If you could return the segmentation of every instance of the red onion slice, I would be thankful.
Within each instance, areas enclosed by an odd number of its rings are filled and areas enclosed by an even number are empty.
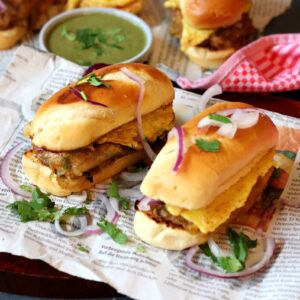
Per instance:
[[[230,252],[225,250],[221,249],[215,241],[210,237],[209,238],[207,242],[211,251],[214,255],[214,256],[218,257],[223,256],[230,256],[231,254]]]
[[[98,102],[88,99],[84,99],[82,95],[79,90],[73,87],[69,87],[70,91],[78,98],[81,100],[94,105],[105,107],[107,108],[108,106],[102,103]]]
[[[148,172],[148,168],[146,168],[138,172],[125,172],[125,171],[120,174],[120,176],[123,180],[128,181],[137,182],[141,182],[144,178],[147,172]]]
[[[237,110],[237,111],[233,113],[230,119],[235,123],[236,123],[238,128],[241,129],[249,128],[255,125],[258,121],[259,117],[259,113],[258,111],[254,112],[244,112],[241,110]]]
[[[108,66],[108,64],[100,63],[96,63],[98,64],[95,64],[87,68],[88,69],[84,72],[83,76],[85,76],[94,71],[102,68]]]
[[[76,219],[76,221],[79,225],[79,228],[74,230],[70,230],[66,229],[62,226],[61,221],[60,219],[56,220],[55,220],[54,224],[56,231],[60,234],[64,236],[71,237],[82,236],[80,235],[84,234],[87,227],[87,217],[85,216],[81,216],[77,217],[70,217],[70,219]],[[70,225],[71,227],[74,225]]]
[[[265,251],[263,256],[259,262],[252,266],[247,268],[240,272],[229,273],[227,274],[220,271],[205,268],[204,266],[198,265],[193,262],[193,258],[200,248],[197,245],[189,249],[187,253],[185,261],[188,267],[195,271],[205,275],[212,276],[218,278],[228,279],[237,278],[243,277],[251,275],[259,270],[267,264],[271,258],[274,252],[275,248],[275,239],[268,237],[265,241]]]
[[[87,198],[87,193],[88,192],[84,191],[79,194],[74,194],[67,196],[67,200],[77,202],[84,202]]]
[[[31,199],[32,197],[31,193],[25,191],[21,189],[19,184],[15,182],[11,175],[10,168],[11,163],[12,159],[14,159],[19,150],[22,148],[22,144],[20,143],[8,151],[4,157],[2,162],[0,166],[0,175],[4,184],[14,193],[28,199]]]
[[[0,13],[4,13],[7,9],[7,7],[3,1],[1,0],[0,1]]]
[[[158,204],[163,203],[159,200],[155,200],[151,198],[145,196],[140,200],[139,201],[137,205],[137,209],[140,211],[149,211],[151,209],[150,204]]]
[[[144,98],[145,88],[145,80],[139,77],[135,74],[130,71],[125,67],[124,67],[120,69],[124,75],[125,75],[130,79],[137,83],[140,87],[139,95],[137,105],[137,109],[136,113],[137,115],[138,131],[141,142],[146,153],[151,160],[153,162],[156,156],[156,155],[149,144],[146,140],[144,135],[142,123],[142,112],[141,110],[142,106],[142,102]]]
[[[265,113],[261,110],[257,108],[235,108],[231,109],[227,109],[221,110],[217,112],[214,113],[217,114],[224,116],[228,116],[232,115],[238,110],[243,111],[241,112],[247,113],[258,112],[263,114]]]
[[[216,84],[206,90],[201,96],[200,101],[198,107],[199,112],[203,111],[205,108],[209,100],[215,96],[218,95],[222,94],[222,88],[220,85]]]
[[[168,136],[168,138],[173,135],[175,135],[177,139],[178,147],[178,151],[176,161],[172,169],[173,171],[173,172],[177,173],[181,166],[184,158],[184,132],[182,127],[177,126],[171,130]]]
[[[235,123],[231,123],[227,124],[224,124],[218,129],[217,134],[227,137],[231,139],[234,137],[238,127],[237,126]]]

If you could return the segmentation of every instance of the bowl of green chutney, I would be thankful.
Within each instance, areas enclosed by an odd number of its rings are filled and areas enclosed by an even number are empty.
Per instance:
[[[153,39],[150,27],[140,18],[130,13],[121,10],[109,8],[81,8],[62,13],[49,20],[43,27],[40,33],[39,39],[40,49],[51,52],[77,64],[84,66],[89,66],[98,63],[108,64],[138,62],[145,62],[150,54]]]

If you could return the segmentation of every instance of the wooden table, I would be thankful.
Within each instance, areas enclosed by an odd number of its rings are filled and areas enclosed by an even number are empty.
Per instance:
[[[25,295],[29,296],[48,297],[74,298],[99,297],[111,297],[120,296],[114,289],[105,284],[89,281],[74,277],[58,271],[42,261],[34,260],[30,260],[22,257],[18,257],[4,253],[0,253],[0,291],[5,292]],[[275,95],[267,94],[250,94],[228,93],[223,94],[220,98],[232,101],[243,101],[254,105],[258,107],[300,118],[300,92],[284,93]]]

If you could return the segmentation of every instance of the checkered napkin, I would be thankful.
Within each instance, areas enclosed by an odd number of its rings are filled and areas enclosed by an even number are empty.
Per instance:
[[[277,34],[263,37],[243,48],[238,51],[233,55],[211,75],[193,82],[180,76],[177,80],[178,85],[184,89],[208,89],[211,85],[219,83],[224,91],[253,92],[272,92],[294,90],[300,89],[300,34]]]

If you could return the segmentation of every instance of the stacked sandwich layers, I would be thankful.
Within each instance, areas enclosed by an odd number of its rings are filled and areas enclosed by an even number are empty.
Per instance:
[[[174,137],[170,138],[157,157],[141,186],[141,190],[146,196],[159,201],[149,202],[150,209],[143,211],[137,211],[134,225],[137,235],[146,242],[158,247],[174,250],[181,250],[188,247],[205,242],[208,234],[218,230],[220,226],[234,220],[239,213],[247,211],[260,197],[273,171],[273,157],[278,134],[275,126],[267,115],[260,113],[256,124],[248,128],[238,129],[232,138],[218,134],[216,125],[205,128],[199,128],[197,123],[209,115],[221,113],[227,110],[232,115],[236,109],[248,111],[254,109],[249,105],[241,103],[222,103],[211,107],[200,114],[183,126],[185,152],[182,164],[178,171],[174,173],[173,168],[178,156],[178,140]],[[207,141],[217,141],[221,144],[219,151],[206,151],[200,148],[194,141],[201,139]]]
[[[123,68],[145,81],[144,85],[145,91],[141,106],[141,112],[143,132],[146,140],[154,145],[164,138],[167,132],[172,128],[174,121],[174,114],[172,108],[172,101],[174,97],[174,92],[171,82],[163,73],[149,66],[140,64],[128,64],[105,67],[94,72],[93,79],[98,78],[103,85],[93,86],[88,82],[90,74],[86,78],[59,91],[40,107],[34,119],[25,130],[25,134],[31,138],[33,147],[23,155],[23,168],[30,181],[49,193],[61,196],[84,190],[112,176],[145,157],[145,152],[138,132],[137,113],[137,106],[141,88],[139,84],[122,72]],[[74,88],[93,102],[85,101],[74,95]]]
[[[255,31],[248,13],[251,7],[251,0],[225,0],[221,1],[213,0],[209,1],[205,0],[195,1],[197,0],[166,0],[165,6],[172,9],[172,23],[170,29],[170,33],[180,39],[181,49],[193,62],[204,68],[216,68],[238,49],[250,42],[255,36]]]

